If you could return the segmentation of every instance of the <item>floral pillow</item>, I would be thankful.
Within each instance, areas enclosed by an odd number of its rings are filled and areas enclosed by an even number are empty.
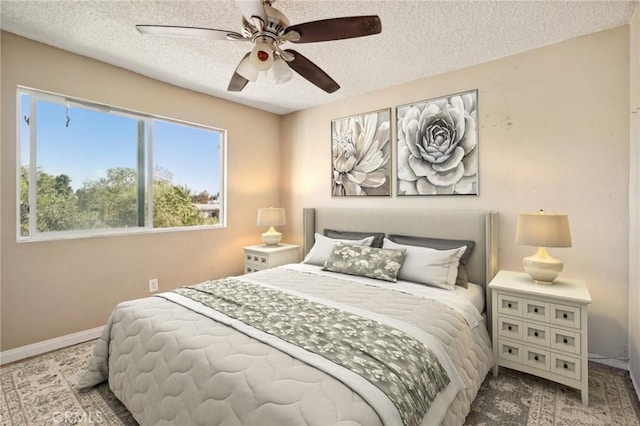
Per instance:
[[[334,244],[333,250],[324,265],[323,270],[348,274],[372,278],[387,281],[396,282],[398,273],[403,263],[406,253],[406,249],[388,249],[349,245],[339,242]]]

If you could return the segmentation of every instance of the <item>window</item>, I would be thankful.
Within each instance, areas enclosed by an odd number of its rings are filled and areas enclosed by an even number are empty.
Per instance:
[[[135,232],[145,230],[224,225],[224,153],[226,133],[221,130],[146,115],[28,89],[18,88],[19,125],[18,212],[18,240],[44,239]]]

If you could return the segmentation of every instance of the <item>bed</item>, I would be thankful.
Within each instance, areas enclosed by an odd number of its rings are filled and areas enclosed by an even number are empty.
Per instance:
[[[120,303],[111,315],[77,388],[87,389],[108,379],[110,388],[142,425],[180,424],[271,425],[396,425],[462,425],[480,386],[494,362],[486,320],[486,285],[497,271],[497,213],[472,210],[374,209],[315,208],[303,210],[304,262],[182,288],[156,296]],[[475,245],[464,266],[469,282],[467,290],[459,286],[441,288],[412,282],[416,253],[443,256],[457,267],[454,275],[438,267],[435,282],[448,286],[462,274],[457,268],[466,249],[418,249],[401,238],[392,241],[390,236],[474,241]],[[367,265],[381,261],[382,267],[354,273],[352,268],[362,268],[362,259],[352,261],[352,256],[366,256]],[[372,248],[352,242],[380,236],[383,248]],[[331,251],[320,256],[321,241],[332,243]]]

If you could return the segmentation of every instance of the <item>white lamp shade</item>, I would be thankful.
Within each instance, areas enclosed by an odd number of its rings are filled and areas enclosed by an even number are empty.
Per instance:
[[[558,214],[539,214],[520,214],[517,221],[516,238],[516,243],[518,244],[541,247],[571,247],[572,244],[568,219],[568,215]]]
[[[282,234],[274,229],[274,226],[281,226],[286,224],[285,212],[284,208],[261,208],[258,210],[257,223],[258,226],[268,226],[269,230],[261,235],[265,245],[272,246],[279,244],[282,238]]]
[[[257,226],[282,226],[286,224],[285,209],[283,208],[260,208],[258,211],[257,222]]]
[[[269,69],[274,61],[274,52],[272,48],[269,44],[262,42],[258,42],[255,46],[251,53],[250,57],[251,63],[256,70],[261,71],[265,71]]]
[[[563,269],[563,262],[550,256],[545,247],[571,247],[572,243],[569,228],[568,216],[559,214],[547,214],[542,211],[537,214],[519,214],[516,232],[516,243],[538,247],[537,252],[532,256],[524,257],[522,266],[535,282],[539,284],[552,284]]]
[[[292,78],[293,74],[291,70],[284,60],[280,57],[276,57],[276,58],[273,62],[271,72],[272,70],[272,75],[274,80],[276,84],[280,84],[284,83],[288,81]]]
[[[243,77],[248,80],[254,82],[257,80],[258,75],[258,71],[253,65],[251,61],[250,56],[244,58],[238,66],[236,72]]]

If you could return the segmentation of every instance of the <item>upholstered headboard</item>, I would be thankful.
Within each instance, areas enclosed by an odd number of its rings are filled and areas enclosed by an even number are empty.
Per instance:
[[[396,234],[440,238],[473,240],[476,244],[467,265],[469,281],[485,286],[498,271],[497,235],[498,231],[498,213],[478,210],[440,210],[418,209],[364,208],[305,208],[303,212],[304,216],[304,235],[303,248],[305,256],[313,245],[315,232],[322,234],[325,228],[344,231],[383,232],[387,234]],[[488,305],[491,300],[487,292],[486,301]]]

